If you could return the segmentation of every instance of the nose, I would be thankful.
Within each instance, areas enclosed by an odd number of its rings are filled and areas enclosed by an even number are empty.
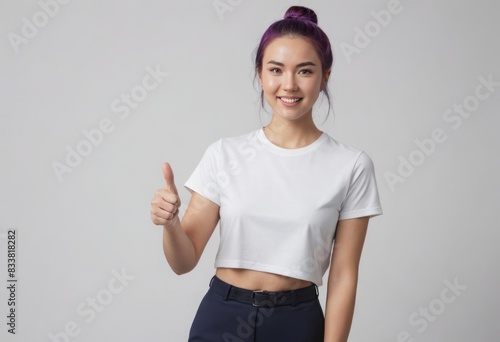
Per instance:
[[[297,91],[297,85],[295,77],[295,75],[292,71],[292,73],[286,73],[283,78],[283,89],[286,91]]]

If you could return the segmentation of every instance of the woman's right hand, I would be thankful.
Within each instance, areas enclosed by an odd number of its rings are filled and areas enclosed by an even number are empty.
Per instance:
[[[164,179],[165,179],[165,187],[156,191],[151,202],[151,219],[155,225],[161,225],[165,227],[170,227],[178,218],[178,214],[181,203],[174,181],[174,175],[169,163],[165,162],[162,166]]]
[[[182,222],[179,218],[179,209],[181,205],[181,201],[174,182],[174,178],[172,170],[168,162],[162,165],[165,182],[165,187],[156,191],[151,204],[151,218],[154,224],[163,226],[168,229],[163,229],[163,251],[168,262],[173,271],[177,274],[183,274],[192,270],[198,262],[206,245],[216,226],[219,220],[219,205],[206,198],[194,191],[192,193],[190,201],[183,215]]]

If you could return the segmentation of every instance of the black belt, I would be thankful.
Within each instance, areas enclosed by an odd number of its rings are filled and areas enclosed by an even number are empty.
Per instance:
[[[227,299],[238,301],[244,303],[250,304],[257,307],[268,306],[279,306],[290,305],[294,306],[300,303],[312,300],[318,297],[318,289],[316,285],[312,285],[301,289],[277,292],[264,291],[264,290],[255,291],[239,288],[231,285],[214,276],[210,283],[210,288]]]

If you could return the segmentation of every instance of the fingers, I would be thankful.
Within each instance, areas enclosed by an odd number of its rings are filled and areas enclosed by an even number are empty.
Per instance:
[[[167,225],[171,224],[174,218],[178,216],[179,210],[181,203],[179,196],[176,195],[169,191],[165,189],[160,189],[156,191],[156,192],[151,202],[151,217],[154,224],[159,225]]]
[[[166,189],[158,189],[155,193],[154,197],[159,199],[163,199],[163,202],[170,203],[171,204],[175,206],[180,207],[181,201],[180,202],[180,197],[176,194],[173,193]],[[159,204],[162,203],[161,201],[158,201]]]

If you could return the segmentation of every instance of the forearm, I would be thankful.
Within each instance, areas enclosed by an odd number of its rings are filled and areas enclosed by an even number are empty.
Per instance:
[[[179,275],[189,272],[194,268],[197,262],[194,246],[192,242],[182,228],[180,219],[176,216],[170,226],[167,227],[163,227],[163,250],[166,258],[170,266],[175,273]]]
[[[347,341],[353,317],[355,302],[357,283],[357,276],[344,279],[335,279],[328,282],[328,292],[326,305],[325,322],[325,342],[345,342]]]

